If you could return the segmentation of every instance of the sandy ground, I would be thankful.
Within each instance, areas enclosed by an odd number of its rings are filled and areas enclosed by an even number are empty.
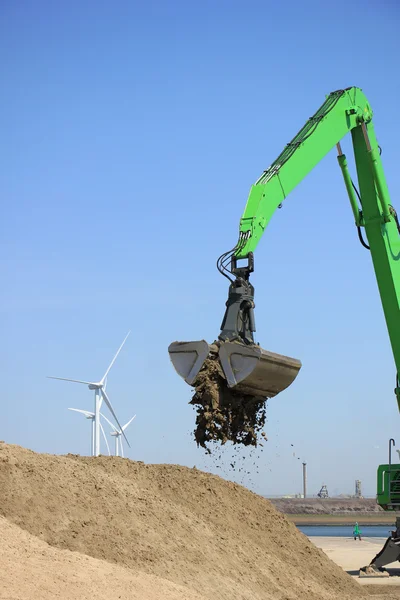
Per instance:
[[[304,535],[266,499],[253,493],[237,484],[197,470],[175,465],[148,465],[116,457],[55,456],[36,453],[17,446],[0,443],[0,600],[104,600],[108,599],[135,600],[243,600],[360,600],[371,595],[377,600],[400,600],[400,594],[395,586],[361,585]]]
[[[54,548],[4,519],[0,516],[0,534],[1,542],[0,565],[0,600],[52,600],[56,599],[69,600],[113,600],[117,599],[136,600],[204,600],[204,597],[188,590],[186,586],[180,586],[160,577],[129,570],[113,564],[74,552]]]
[[[360,567],[368,565],[374,557],[382,548],[387,538],[364,538],[360,541],[356,541],[352,538],[322,537],[311,536],[310,541],[325,552],[329,558],[351,575],[353,579],[361,585],[375,585],[394,586],[400,591],[400,563],[396,562],[386,566],[391,576],[388,578],[361,578],[358,576]]]

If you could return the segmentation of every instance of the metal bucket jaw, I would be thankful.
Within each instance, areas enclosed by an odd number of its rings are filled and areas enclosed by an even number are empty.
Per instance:
[[[177,373],[190,385],[192,385],[203,364],[210,352],[209,344],[206,341],[202,340],[201,341],[189,342],[174,342],[169,345],[168,350],[171,361]]]
[[[192,385],[201,369],[206,358],[217,355],[228,386],[243,394],[266,397],[273,397],[291,385],[295,379],[301,367],[301,363],[299,360],[267,351],[256,345],[247,345],[237,342],[219,342],[210,346],[205,340],[193,342],[173,342],[168,349],[171,361],[176,371],[188,384]]]

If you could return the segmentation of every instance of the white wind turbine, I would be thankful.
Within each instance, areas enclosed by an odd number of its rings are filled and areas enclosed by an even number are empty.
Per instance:
[[[91,447],[91,451],[93,457],[94,455],[94,441],[95,419],[95,413],[88,411],[80,409],[72,408],[67,409],[73,411],[83,414],[87,419],[92,420],[92,428]],[[105,434],[103,426],[100,421],[100,429],[105,442],[107,449],[109,457],[111,454],[107,438]],[[100,414],[104,417],[104,415]]]
[[[124,457],[123,446],[121,437],[131,422],[135,419],[136,415],[135,415],[123,426],[119,430],[112,424],[110,420],[101,413],[104,418],[109,424],[112,428],[111,436],[115,436],[115,456],[119,456],[119,449],[121,452],[121,456]]]
[[[56,377],[48,377],[48,378],[78,383],[88,385],[89,389],[95,391],[94,428],[94,444],[93,442],[94,450],[93,456],[99,456],[100,452],[100,409],[103,398],[121,431],[122,429],[105,389],[106,381],[107,376],[122,348],[130,332],[126,336],[110,364],[101,380],[97,382],[92,382]],[[131,447],[123,430],[122,432],[129,447]]]

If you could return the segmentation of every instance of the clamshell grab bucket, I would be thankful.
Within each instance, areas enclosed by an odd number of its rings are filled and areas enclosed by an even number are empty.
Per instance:
[[[255,396],[272,397],[283,391],[293,383],[301,367],[301,363],[299,360],[267,351],[256,345],[247,345],[237,342],[221,342],[210,346],[205,340],[188,342],[173,342],[168,349],[170,358],[176,371],[188,384],[192,386],[207,357],[218,354],[219,361],[228,386],[241,393]]]
[[[174,342],[169,345],[168,350],[171,361],[177,373],[190,385],[192,385],[197,375],[201,369],[205,360],[208,356],[210,352],[209,344],[206,341],[202,340],[201,341],[187,342]]]

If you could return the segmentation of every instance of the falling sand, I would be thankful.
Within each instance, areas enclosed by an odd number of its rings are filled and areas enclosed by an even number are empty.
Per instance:
[[[247,395],[228,388],[220,365],[217,356],[210,355],[205,361],[193,384],[195,391],[190,403],[195,406],[197,414],[194,434],[197,444],[210,452],[209,444],[213,442],[224,444],[229,441],[235,444],[241,444],[245,446],[257,446],[257,437],[264,426],[266,417],[266,397]]]

